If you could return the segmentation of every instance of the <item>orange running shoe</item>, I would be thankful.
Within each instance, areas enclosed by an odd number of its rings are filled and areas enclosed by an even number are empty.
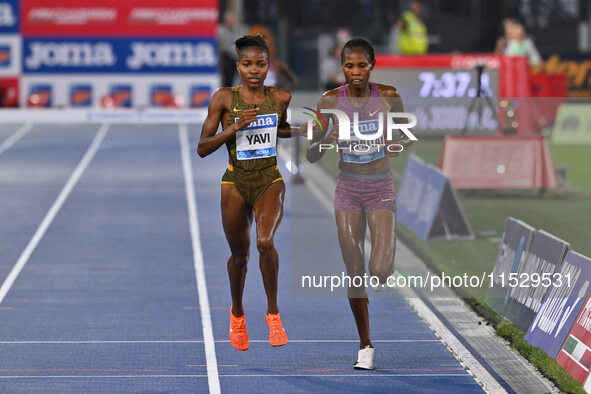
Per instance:
[[[288,342],[288,338],[283,327],[281,322],[279,313],[275,314],[266,314],[266,320],[267,324],[270,330],[269,338],[269,342],[271,345],[276,347],[284,345]]]
[[[232,307],[231,310],[231,317],[229,333],[230,342],[236,349],[240,351],[244,351],[248,350],[249,344],[249,340],[245,325],[245,317],[244,313],[241,317],[235,317],[232,313]]]

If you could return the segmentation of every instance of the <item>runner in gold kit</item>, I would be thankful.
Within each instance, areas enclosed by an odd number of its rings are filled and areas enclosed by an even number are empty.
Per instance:
[[[262,36],[247,36],[242,37],[235,42],[238,57],[237,66],[242,82],[241,86],[221,88],[213,95],[203,127],[198,147],[198,154],[202,157],[209,155],[226,143],[229,155],[229,166],[222,179],[221,192],[221,205],[223,226],[231,251],[231,256],[227,263],[232,301],[230,321],[230,340],[235,349],[246,351],[249,345],[242,302],[250,245],[250,227],[254,216],[257,234],[257,246],[260,256],[259,264],[268,301],[266,320],[270,330],[269,341],[272,346],[281,346],[287,343],[288,339],[281,322],[277,304],[278,257],[273,238],[282,218],[285,186],[278,169],[276,155],[276,137],[291,137],[291,129],[286,120],[287,110],[291,97],[289,91],[263,85],[269,66],[269,50]],[[223,132],[215,134],[221,121]]]

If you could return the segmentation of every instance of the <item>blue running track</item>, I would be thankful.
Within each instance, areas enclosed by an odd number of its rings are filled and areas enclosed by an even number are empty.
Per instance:
[[[6,293],[0,304],[0,392],[206,392],[214,380],[224,393],[265,392],[482,392],[481,388],[401,297],[371,300],[372,336],[376,348],[375,371],[352,370],[358,348],[356,329],[346,298],[298,298],[291,295],[291,222],[299,220],[304,206],[316,215],[315,223],[327,237],[326,242],[335,242],[334,218],[304,187],[287,184],[285,215],[275,242],[280,256],[279,305],[283,323],[290,340],[285,347],[273,348],[268,343],[268,329],[265,323],[266,300],[258,267],[258,254],[253,244],[245,290],[246,323],[251,341],[249,351],[237,352],[228,341],[230,295],[226,267],[229,250],[221,227],[219,182],[227,161],[225,148],[202,160],[194,152],[201,127],[188,126],[199,229],[211,319],[203,323],[196,279],[178,125],[112,125],[61,205],[56,207],[55,202],[95,139],[102,125],[37,125],[0,154],[0,281]],[[215,365],[206,356],[203,327],[210,324],[215,342]],[[22,125],[0,125],[0,145],[13,135]],[[38,230],[52,208],[58,208],[44,230]],[[20,260],[22,268],[13,282],[8,276]],[[218,375],[208,374],[208,361]],[[341,261],[337,249],[333,260]]]

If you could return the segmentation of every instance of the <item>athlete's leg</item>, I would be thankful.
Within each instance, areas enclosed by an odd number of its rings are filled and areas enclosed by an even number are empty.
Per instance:
[[[222,184],[221,189],[221,199],[222,221],[225,234],[232,254],[227,263],[227,267],[230,283],[230,287],[232,299],[232,314],[236,317],[241,317],[244,313],[242,303],[242,298],[249,256],[250,238],[250,226],[252,222],[252,211],[234,185],[230,184]]]
[[[377,209],[368,213],[368,220],[371,236],[372,246],[369,264],[370,275],[378,277],[381,283],[386,283],[387,279],[393,272],[396,247],[395,218],[395,212],[389,209]]]
[[[274,235],[281,221],[283,213],[283,204],[285,188],[283,181],[277,181],[269,186],[262,196],[255,202],[254,206],[257,234],[257,248],[259,252],[260,258],[259,264],[268,301],[266,320],[269,330],[269,343],[273,346],[280,346],[285,345],[288,341],[287,335],[283,328],[278,310],[277,303],[278,261],[278,255],[274,245]]]
[[[260,257],[259,264],[268,301],[267,314],[278,314],[277,299],[278,261],[278,255],[274,245],[274,236],[283,216],[283,206],[285,187],[283,181],[277,181],[269,186],[262,196],[258,198],[254,205],[254,212],[256,224],[257,236],[257,247]]]
[[[365,272],[365,263],[363,254],[364,248],[366,221],[363,211],[337,211],[335,213],[338,231],[338,236],[343,259],[345,263],[348,276],[352,279],[356,276],[363,276]],[[370,338],[369,322],[368,301],[367,295],[364,287],[350,287],[348,291],[349,303],[354,316],[360,339],[360,350],[368,346],[373,347]]]

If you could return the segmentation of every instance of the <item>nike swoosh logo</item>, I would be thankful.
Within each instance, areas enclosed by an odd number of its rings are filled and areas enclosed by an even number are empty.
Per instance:
[[[384,202],[392,201],[392,199],[383,199],[382,197],[381,201]]]
[[[231,110],[234,112],[238,112],[242,109],[240,108],[236,107]]]
[[[379,110],[381,108],[376,109],[374,112],[370,112],[369,115],[371,117],[375,115]]]

